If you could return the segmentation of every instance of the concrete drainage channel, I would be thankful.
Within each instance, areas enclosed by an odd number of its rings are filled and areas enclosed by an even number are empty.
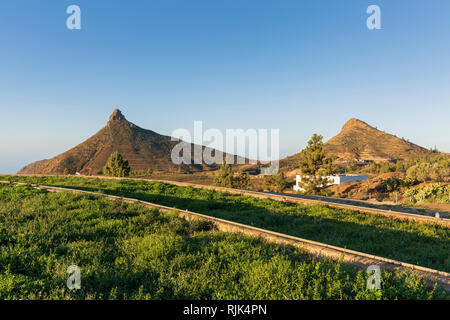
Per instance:
[[[67,188],[37,185],[31,185],[32,187],[53,192],[65,192],[91,194],[114,200],[120,200],[129,203],[133,203],[143,205],[147,207],[156,208],[163,212],[168,212],[174,210],[178,211],[180,216],[188,220],[199,219],[212,222],[219,231],[236,233],[240,233],[251,236],[255,236],[280,245],[288,245],[300,248],[314,256],[321,259],[326,258],[336,260],[340,260],[345,263],[364,269],[371,265],[378,265],[383,269],[393,270],[398,269],[405,269],[416,273],[427,281],[430,286],[436,284],[442,287],[449,292],[450,290],[450,273],[436,270],[402,262],[342,248],[313,241],[271,231],[218,218],[213,217],[198,213],[181,210],[136,199],[116,196],[93,192]],[[27,185],[23,183],[13,183],[0,181],[0,183],[18,185]]]
[[[264,199],[269,199],[278,201],[311,205],[318,204],[339,209],[343,209],[365,213],[371,213],[401,220],[406,220],[421,223],[434,223],[450,228],[450,219],[440,218],[417,214],[368,207],[353,205],[313,199],[300,198],[293,195],[272,193],[228,188],[180,182],[163,180],[144,180],[147,181],[153,181],[180,186],[209,189],[212,190],[225,192],[235,194],[246,195]]]
[[[329,201],[314,199],[300,198],[294,195],[263,192],[248,190],[244,190],[207,185],[203,185],[185,182],[162,180],[155,179],[133,178],[125,177],[127,178],[98,176],[83,176],[83,178],[103,179],[122,180],[131,180],[151,182],[157,182],[184,187],[189,187],[219,191],[233,194],[246,195],[258,198],[293,203],[309,205],[319,204],[329,207],[354,211],[362,213],[370,213],[393,218],[400,220],[412,221],[420,223],[435,223],[450,228],[450,219],[444,218],[436,218],[436,217],[404,212],[374,208],[370,207],[339,203]],[[38,177],[46,175],[22,175],[18,174],[10,176],[36,176]]]

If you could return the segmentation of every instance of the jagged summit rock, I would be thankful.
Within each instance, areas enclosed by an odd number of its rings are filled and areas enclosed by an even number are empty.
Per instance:
[[[115,109],[109,118],[109,121],[120,120],[118,121],[122,120],[126,120],[125,116],[122,113],[119,109]]]

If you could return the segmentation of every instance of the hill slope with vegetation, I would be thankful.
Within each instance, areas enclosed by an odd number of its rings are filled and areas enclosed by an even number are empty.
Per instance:
[[[335,158],[337,162],[349,162],[354,160],[363,161],[372,161],[377,162],[390,161],[398,159],[419,158],[432,154],[432,152],[403,138],[399,138],[391,134],[381,131],[358,119],[352,118],[346,122],[339,133],[324,143],[324,147],[325,153],[328,158]],[[281,167],[294,167],[301,158],[301,153],[298,153],[281,160]]]

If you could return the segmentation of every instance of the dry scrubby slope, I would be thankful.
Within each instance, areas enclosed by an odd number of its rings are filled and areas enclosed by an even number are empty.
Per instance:
[[[344,124],[340,133],[329,140],[324,145],[325,154],[329,157],[335,157],[339,160],[352,160],[357,159],[361,160],[384,161],[398,159],[405,159],[413,157],[421,157],[429,155],[430,151],[415,144],[379,130],[358,119],[352,118]],[[300,152],[282,160],[282,166],[296,163],[300,158]]]
[[[325,150],[327,154],[348,160],[356,159],[365,160],[383,161],[395,159],[405,159],[409,157],[418,157],[428,155],[430,151],[415,144],[399,138],[395,136],[376,129],[364,122],[357,119],[350,119],[343,127],[340,133],[336,136],[330,139],[325,145]]]
[[[79,145],[49,160],[42,160],[31,164],[25,167],[18,172],[20,174],[61,174],[67,167],[73,174],[77,171],[86,174],[96,174],[102,169],[111,153],[118,151],[129,163],[132,169],[141,170],[146,170],[150,168],[163,171],[173,171],[178,170],[180,166],[174,164],[171,159],[171,154],[173,147],[179,142],[171,140],[171,137],[162,135],[152,131],[141,128],[126,120],[120,110],[116,109],[110,117],[107,125],[94,135]],[[201,165],[196,165],[182,165],[183,170],[192,171],[206,170],[216,168],[215,166]],[[194,145],[190,143],[191,151]]]

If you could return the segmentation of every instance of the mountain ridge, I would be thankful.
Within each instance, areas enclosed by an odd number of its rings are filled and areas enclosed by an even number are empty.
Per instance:
[[[191,164],[185,164],[177,165],[173,163],[170,156],[173,148],[180,141],[172,141],[171,137],[162,135],[151,130],[144,129],[127,120],[119,109],[115,109],[109,118],[106,126],[80,144],[50,159],[42,160],[31,163],[20,170],[18,174],[62,174],[66,168],[72,173],[79,172],[83,174],[99,174],[111,153],[118,151],[129,162],[132,169],[139,170],[175,171],[181,169],[185,172],[196,172],[206,170],[216,170],[219,165],[193,164],[194,144],[190,143],[191,153]],[[339,133],[324,143],[324,149],[327,156],[336,158],[337,162],[360,161],[370,161],[381,162],[429,155],[430,151],[413,143],[377,129],[365,122],[355,118],[351,118],[343,126]],[[302,157],[300,152],[280,160],[281,167],[293,164]],[[202,146],[202,150],[209,149],[212,155],[217,151]],[[245,159],[246,164],[249,159]]]
[[[37,161],[30,164],[21,169],[17,174],[62,174],[66,168],[72,173],[79,172],[83,174],[99,174],[111,153],[118,151],[129,163],[131,168],[137,170],[145,170],[150,169],[162,171],[174,171],[180,168],[184,171],[192,172],[217,169],[217,165],[193,164],[193,150],[194,144],[190,144],[191,152],[191,164],[185,164],[177,165],[172,162],[171,153],[173,148],[180,141],[172,141],[171,137],[162,135],[150,130],[142,128],[128,121],[118,108],[111,115],[106,125],[95,134],[76,146],[50,159]],[[209,149],[213,155],[216,151],[202,146],[202,150]]]

